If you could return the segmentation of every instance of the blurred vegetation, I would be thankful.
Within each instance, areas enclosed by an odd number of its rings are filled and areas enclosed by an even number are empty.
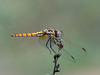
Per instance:
[[[0,75],[45,75],[48,73],[52,73],[53,67],[53,59],[48,50],[44,48],[39,44],[38,39],[39,38],[12,38],[11,39],[10,34],[14,33],[33,32],[40,31],[41,29],[50,28],[58,29],[63,30],[65,36],[69,38],[75,42],[78,43],[87,49],[88,53],[89,54],[85,57],[81,58],[77,63],[72,63],[68,61],[62,59],[58,61],[61,63],[61,69],[62,69],[60,73],[57,73],[57,75],[99,75],[100,73],[100,59],[99,61],[100,53],[100,1],[98,0],[0,0],[0,35],[1,33],[0,40]]]

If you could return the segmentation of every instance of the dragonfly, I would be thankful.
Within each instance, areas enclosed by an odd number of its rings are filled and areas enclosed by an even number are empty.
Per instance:
[[[68,60],[74,62],[75,62],[75,59],[73,55],[78,55],[76,54],[83,55],[87,53],[86,49],[82,47],[76,43],[73,42],[73,41],[66,39],[64,39],[63,35],[63,31],[55,29],[49,28],[42,30],[38,32],[28,33],[19,33],[15,34],[17,33],[11,34],[11,37],[39,37],[39,41],[41,45],[48,49],[50,51],[50,55],[52,51],[54,54],[60,53],[58,52],[61,52],[62,56]]]

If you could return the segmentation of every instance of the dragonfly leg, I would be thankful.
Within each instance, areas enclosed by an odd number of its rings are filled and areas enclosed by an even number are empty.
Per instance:
[[[51,39],[50,42],[50,47],[55,54],[57,54],[52,47],[51,43]]]
[[[50,52],[51,55],[51,51],[48,46],[48,43],[50,39],[48,39],[46,45],[46,46]]]

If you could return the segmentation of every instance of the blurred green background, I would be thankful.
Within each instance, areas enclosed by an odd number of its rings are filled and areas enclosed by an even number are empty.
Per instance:
[[[55,74],[58,75],[100,75],[100,1],[98,0],[0,0],[0,35],[1,33],[0,40],[0,75],[42,75],[51,74],[53,70],[53,58],[49,53],[49,51],[40,45],[38,41],[38,38],[14,38],[10,37],[10,34],[15,33],[34,32],[42,30],[40,29],[50,28],[63,30],[65,36],[69,38],[75,42],[86,48],[88,54],[87,56],[80,59],[75,63],[70,62],[62,59],[59,59],[59,63],[61,64],[61,72]]]

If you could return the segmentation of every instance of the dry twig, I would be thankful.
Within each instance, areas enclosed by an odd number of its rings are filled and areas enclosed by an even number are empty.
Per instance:
[[[53,75],[55,75],[56,72],[60,72],[60,64],[57,64],[58,59],[61,55],[61,53],[59,53],[57,54],[54,55],[54,59],[53,63],[54,61],[54,66]]]

